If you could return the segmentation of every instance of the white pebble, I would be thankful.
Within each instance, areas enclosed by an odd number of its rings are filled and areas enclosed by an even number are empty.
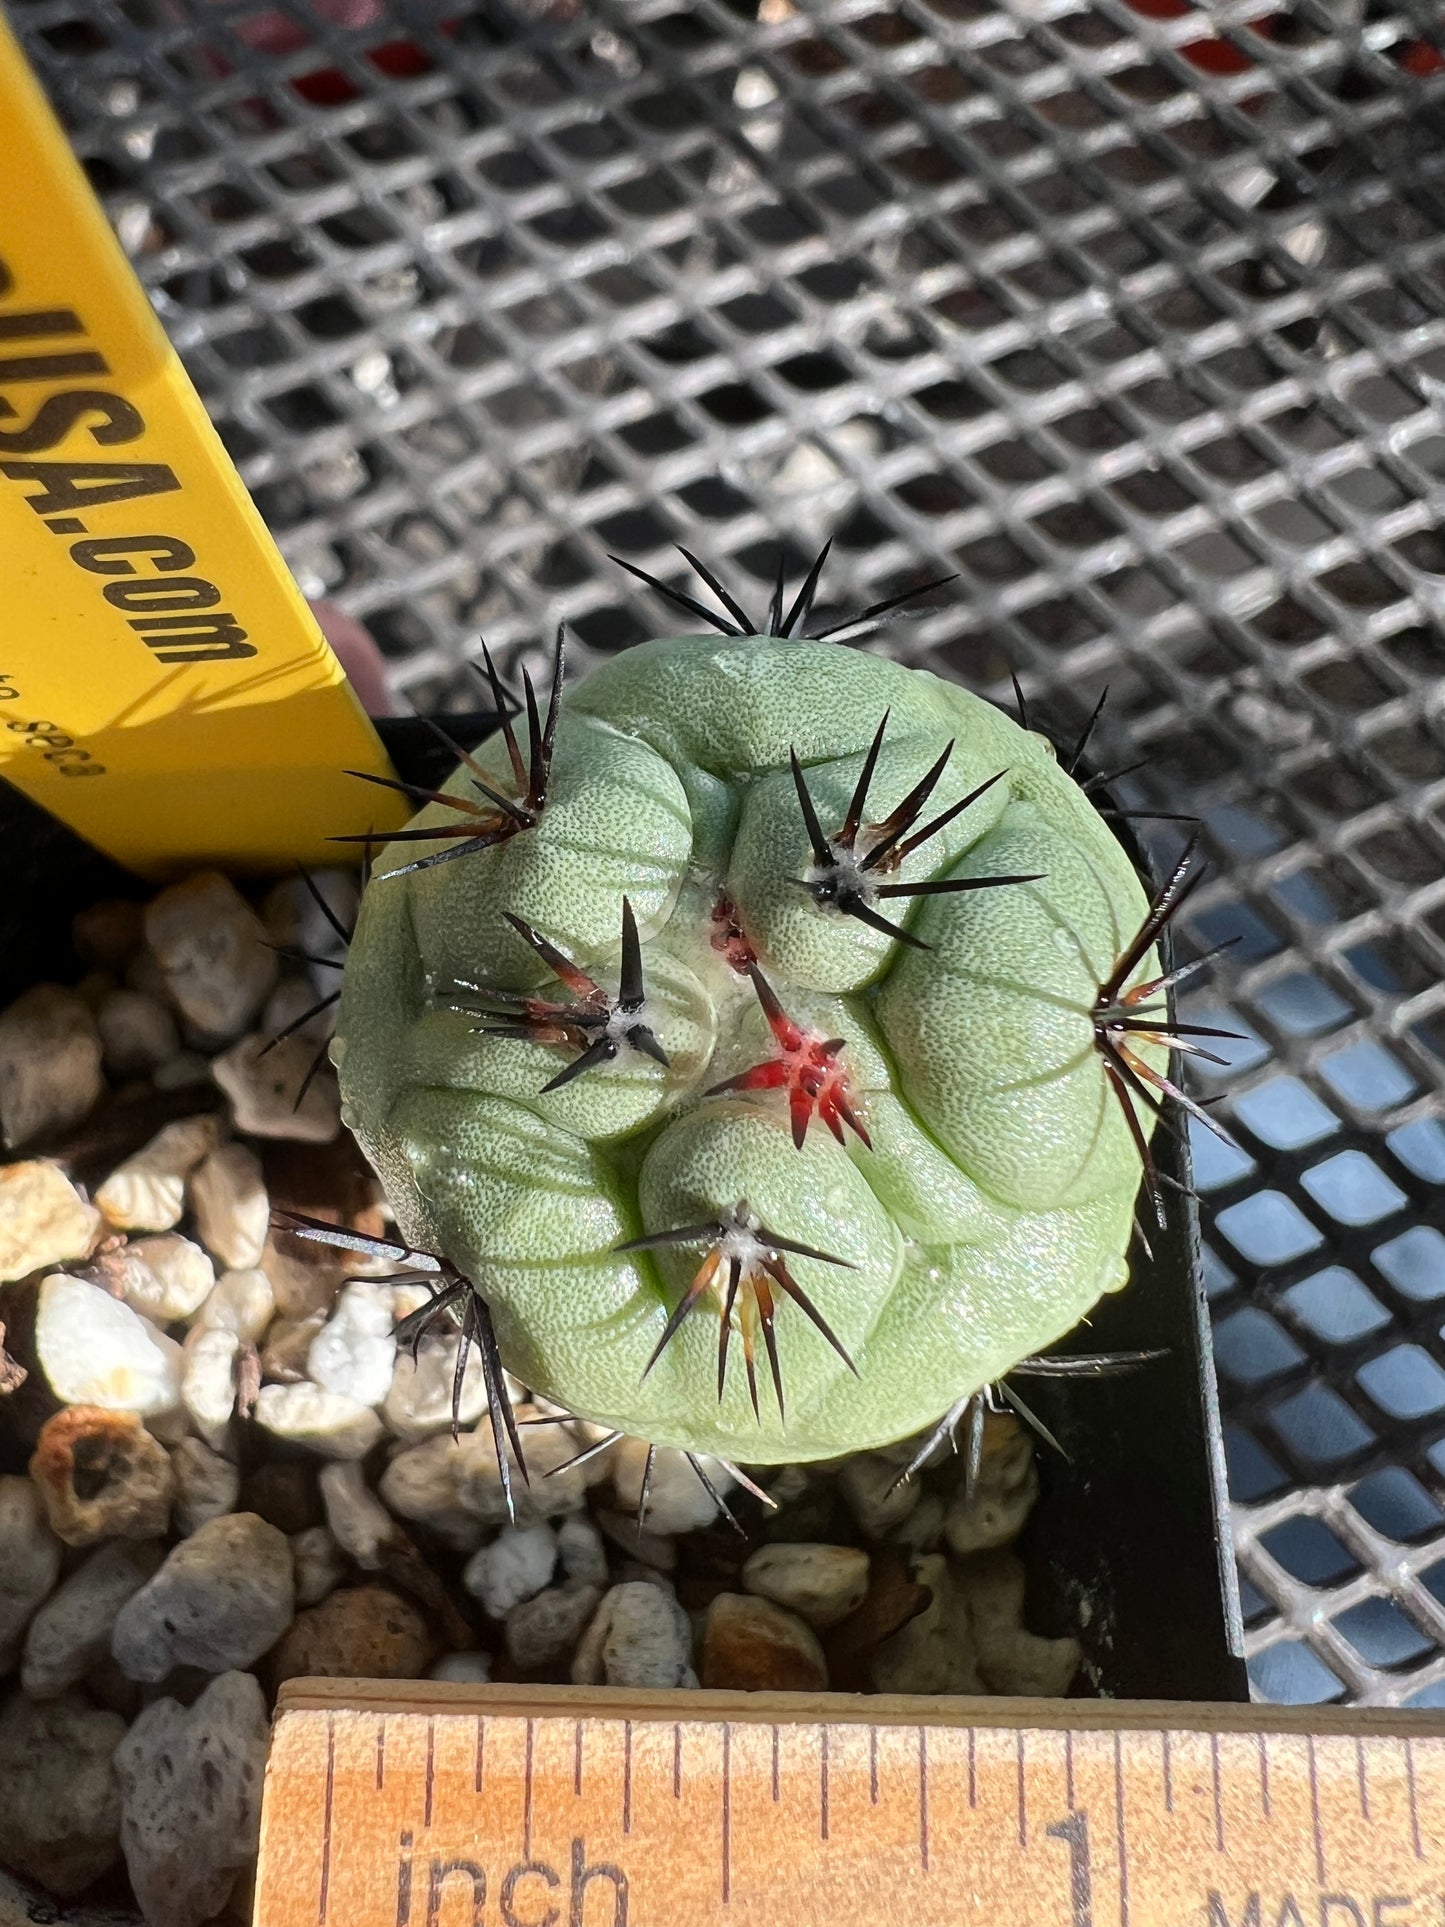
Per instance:
[[[672,1688],[697,1685],[691,1662],[693,1634],[690,1617],[676,1599],[646,1580],[620,1584],[608,1591],[574,1655],[570,1676],[575,1684],[598,1684],[637,1688]]]
[[[505,1506],[484,1518],[462,1497],[470,1457],[478,1447],[473,1435],[463,1435],[458,1442],[443,1434],[397,1452],[381,1475],[378,1491],[392,1514],[422,1525],[450,1547],[469,1552],[480,1543],[487,1525],[499,1525],[506,1519]]]
[[[275,1298],[271,1282],[263,1270],[251,1269],[226,1271],[217,1281],[195,1314],[191,1329],[224,1329],[247,1342],[258,1342],[271,1323],[275,1310]]]
[[[270,1207],[260,1161],[250,1148],[233,1141],[214,1148],[191,1173],[187,1194],[198,1237],[215,1259],[227,1269],[246,1270],[259,1265],[269,1231]]]
[[[0,1141],[12,1148],[42,1137],[53,1137],[82,1120],[104,1092],[100,1041],[92,1011],[76,992],[42,984],[24,993],[0,1015]]]
[[[198,874],[163,891],[146,908],[143,921],[147,940],[169,995],[199,1041],[221,1042],[235,1037],[252,1021],[279,976],[276,953],[267,945],[265,928],[231,882],[216,872]]]
[[[925,1490],[919,1502],[905,1520],[887,1534],[887,1543],[901,1547],[912,1553],[922,1553],[938,1551],[943,1535],[946,1506],[943,1496],[936,1490]]]
[[[247,1035],[211,1063],[212,1078],[231,1101],[238,1129],[254,1136],[309,1142],[330,1142],[340,1130],[339,1096],[334,1075],[324,1069],[313,1079],[298,1104],[297,1099],[315,1056],[315,1044],[297,1034],[269,1047],[273,1040],[262,1032]]]
[[[234,1333],[218,1326],[193,1329],[187,1336],[184,1346],[180,1394],[182,1403],[204,1442],[218,1450],[225,1445],[236,1402],[240,1341]]]
[[[391,1382],[381,1412],[389,1431],[398,1438],[411,1443],[451,1428],[454,1373],[459,1340],[424,1340],[414,1363],[410,1349],[397,1349]],[[462,1427],[473,1427],[486,1409],[485,1377],[479,1352],[471,1346],[464,1375],[458,1418]]]
[[[204,1301],[215,1285],[215,1271],[210,1259],[200,1246],[177,1233],[133,1240],[115,1256],[132,1261],[133,1275],[129,1268],[121,1280],[123,1296],[132,1309],[160,1324],[190,1317]]]
[[[110,1223],[126,1230],[166,1231],[174,1227],[183,1216],[186,1177],[219,1141],[220,1125],[214,1115],[206,1114],[166,1124],[142,1149],[117,1167],[96,1191],[95,1201]]]
[[[175,1524],[182,1537],[189,1536],[209,1520],[233,1512],[239,1498],[240,1474],[236,1465],[200,1439],[186,1437],[172,1451],[171,1460],[175,1478]]]
[[[0,1283],[19,1280],[42,1267],[81,1260],[92,1250],[102,1229],[101,1214],[82,1198],[60,1168],[49,1160],[28,1160],[0,1167]]]
[[[372,1407],[340,1394],[329,1392],[307,1382],[262,1386],[252,1415],[259,1426],[277,1436],[305,1446],[323,1456],[340,1459],[363,1459],[383,1435],[382,1422]]]
[[[1020,1423],[1000,1424],[991,1422],[985,1436],[985,1448],[976,1480],[970,1484],[960,1467],[952,1499],[944,1519],[944,1535],[951,1550],[961,1556],[1006,1546],[1019,1536],[1038,1496],[1039,1477],[1031,1439]]]
[[[122,1242],[109,1249],[102,1249],[80,1275],[107,1291],[112,1296],[130,1304],[145,1315],[145,1305],[155,1299],[158,1289],[156,1281],[140,1257],[135,1254],[130,1243]]]
[[[1082,1661],[1082,1649],[1076,1637],[1044,1638],[1024,1628],[1025,1571],[1021,1563],[1009,1554],[997,1552],[967,1561],[959,1580],[966,1598],[979,1670],[986,1687],[994,1693],[1039,1698],[1058,1698],[1067,1693]]]
[[[859,1548],[826,1544],[778,1543],[760,1547],[746,1559],[739,1576],[743,1589],[790,1610],[816,1630],[830,1629],[856,1609],[866,1594],[869,1575],[869,1555]]]
[[[359,1463],[337,1461],[324,1466],[319,1475],[319,1488],[329,1527],[338,1545],[362,1569],[377,1571],[382,1565],[385,1548],[397,1535],[392,1517],[367,1487]]]
[[[344,946],[302,879],[294,876],[280,880],[267,893],[261,904],[261,916],[273,941],[281,946],[338,959],[344,956]],[[310,871],[310,879],[343,929],[355,920],[359,902],[358,877],[354,870],[329,868]]]
[[[462,1584],[493,1620],[501,1621],[517,1606],[541,1592],[549,1585],[559,1556],[556,1535],[544,1521],[532,1525],[504,1527],[493,1541],[474,1554],[462,1572]]]
[[[331,1593],[347,1573],[348,1562],[336,1539],[326,1526],[315,1526],[290,1534],[289,1541],[292,1552],[297,1606],[304,1608],[317,1604]]]
[[[810,1468],[795,1464],[770,1468],[765,1483],[774,1505],[782,1511],[798,1504],[814,1485],[814,1475]]]
[[[181,1382],[181,1348],[150,1322],[94,1284],[56,1272],[42,1281],[38,1294],[35,1333],[36,1353],[50,1387],[63,1403],[132,1412],[144,1417],[166,1412],[179,1403]]]
[[[676,1598],[676,1587],[673,1581],[662,1571],[637,1559],[625,1558],[619,1562],[614,1578],[616,1583],[648,1583],[671,1598]]]
[[[320,998],[317,989],[304,977],[293,976],[280,981],[268,999],[262,1013],[259,1029],[269,1037],[287,1031],[308,1041],[313,1051],[331,1035],[333,1010],[315,1011]]]
[[[539,1517],[555,1519],[584,1509],[589,1484],[606,1476],[606,1453],[584,1466],[562,1469],[586,1444],[594,1442],[601,1429],[579,1423],[527,1427],[523,1434],[530,1481],[523,1485],[513,1464],[512,1483],[518,1518],[523,1522]],[[465,1452],[459,1486],[461,1501],[487,1524],[508,1523],[504,1492],[490,1428],[483,1428],[463,1437]],[[536,1408],[523,1405],[515,1408],[519,1423],[536,1414]]]
[[[650,1533],[674,1535],[707,1528],[718,1516],[718,1509],[683,1451],[661,1446],[653,1451],[653,1462],[644,1527]],[[649,1448],[641,1439],[625,1438],[611,1456],[612,1473],[619,1509],[637,1512]],[[700,1463],[718,1493],[726,1497],[735,1480],[717,1459],[702,1457]]]
[[[333,1253],[285,1234],[278,1236],[273,1232],[267,1239],[259,1265],[271,1282],[277,1311],[287,1319],[300,1319],[329,1310],[345,1277],[338,1258]]]
[[[359,1281],[346,1287],[338,1298],[333,1314],[311,1345],[307,1359],[308,1376],[323,1390],[342,1395],[366,1406],[380,1406],[390,1390],[396,1355],[391,1298],[386,1288]]]
[[[603,1508],[595,1513],[596,1522],[605,1536],[632,1560],[636,1560],[660,1572],[670,1572],[676,1567],[678,1555],[676,1541],[672,1535],[656,1533],[648,1529],[639,1529],[635,1513],[625,1513]]]
[[[839,1489],[864,1535],[875,1540],[902,1523],[918,1504],[922,1489],[919,1479],[899,1480],[901,1467],[882,1454],[868,1453],[846,1460],[839,1472]]]
[[[174,1228],[183,1214],[186,1176],[207,1145],[214,1143],[218,1126],[210,1117],[166,1126],[151,1143],[115,1169],[96,1191],[96,1200],[111,1224],[122,1229],[158,1232]]]
[[[434,1663],[426,1675],[427,1679],[459,1684],[487,1683],[491,1681],[493,1665],[492,1656],[485,1651],[473,1650],[446,1654]]]
[[[966,1602],[944,1557],[925,1554],[910,1563],[911,1576],[931,1591],[928,1606],[876,1648],[870,1667],[871,1683],[880,1692],[912,1694],[976,1694],[983,1691]]]
[[[567,1580],[575,1584],[605,1586],[608,1578],[608,1566],[605,1545],[600,1531],[586,1513],[565,1517],[556,1528],[560,1564]]]
[[[284,1384],[296,1384],[306,1377],[306,1358],[312,1342],[324,1323],[323,1313],[318,1312],[302,1319],[277,1318],[268,1329],[264,1348],[261,1353],[262,1373],[266,1380]]]
[[[172,1699],[156,1700],[143,1711],[115,1753],[115,1771],[121,1794],[121,1839],[131,1883],[148,1927],[198,1927],[223,1911],[239,1874],[254,1861],[259,1839],[262,1785],[269,1734],[265,1697],[257,1680],[244,1672],[229,1671],[214,1679],[189,1709]]]
[[[106,1069],[112,1077],[124,1079],[148,1074],[177,1053],[181,1043],[173,1015],[159,999],[137,990],[122,988],[111,991],[101,1003],[95,1017]]]
[[[61,1546],[47,1524],[38,1489],[24,1476],[0,1476],[0,1676],[9,1671],[19,1651],[20,1641],[33,1614],[47,1599],[60,1573]]]

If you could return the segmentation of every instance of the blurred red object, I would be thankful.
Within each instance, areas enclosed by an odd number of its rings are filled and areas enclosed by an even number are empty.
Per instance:
[[[1255,64],[1248,54],[1229,41],[1211,33],[1202,38],[1181,44],[1178,51],[1201,71],[1224,75],[1243,73]],[[1426,77],[1445,69],[1445,52],[1428,40],[1419,38],[1400,43],[1394,58],[1401,70],[1414,77]],[[1200,12],[1202,26],[1208,23],[1207,13],[1187,0],[1126,0],[1132,11],[1149,18],[1169,20]],[[1248,22],[1249,30],[1265,39],[1275,38],[1275,22],[1287,16],[1279,12]]]
[[[386,682],[384,657],[365,626],[336,604],[326,599],[310,601],[310,606],[328,642],[340,661],[366,712],[374,718],[393,714]]]
[[[237,39],[256,52],[278,56],[291,55],[314,43],[302,15],[269,8],[242,17],[231,25]],[[385,76],[407,79],[431,70],[434,61],[416,41],[403,35],[385,38],[360,49],[362,57]],[[360,97],[361,86],[339,67],[320,67],[293,77],[288,84],[298,95],[318,106],[337,106]],[[309,0],[309,7],[319,21],[354,33],[373,27],[385,27],[389,15],[385,0]],[[204,49],[209,62],[220,72],[230,72],[231,64],[217,48]],[[448,36],[455,32],[455,21],[442,21],[436,30]]]
[[[1233,74],[1245,71],[1255,63],[1233,43],[1211,34],[1199,40],[1181,44],[1179,52],[1201,71],[1222,74]],[[1127,0],[1132,10],[1149,18],[1173,19],[1199,12],[1188,0]],[[1269,38],[1270,16],[1249,23],[1252,31]]]

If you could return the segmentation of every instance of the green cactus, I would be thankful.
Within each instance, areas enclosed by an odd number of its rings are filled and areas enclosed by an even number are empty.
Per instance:
[[[631,647],[560,700],[561,652],[545,721],[528,683],[526,744],[509,724],[460,764],[376,861],[349,952],[333,1048],[346,1119],[386,1185],[403,1235],[444,1274],[446,1305],[534,1392],[581,1417],[662,1445],[759,1464],[830,1457],[909,1436],[1059,1337],[1124,1280],[1141,1170],[1159,1208],[1149,1144],[1174,1035],[1153,939],[1190,886],[1187,857],[1151,904],[1113,832],[1046,740],[953,683],[830,640],[798,639],[803,599],[768,635],[725,629]]]

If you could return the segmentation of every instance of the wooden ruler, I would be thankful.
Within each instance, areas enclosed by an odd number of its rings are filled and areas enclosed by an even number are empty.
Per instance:
[[[0,654],[0,773],[103,850],[138,869],[154,873],[207,861],[272,870],[292,860],[337,861],[331,833],[392,829],[409,813],[401,799],[347,778],[344,767],[387,774],[387,757],[240,481],[4,22],[0,20]]]
[[[1437,1714],[1172,1704],[694,1693],[306,1681],[283,1687],[266,1784],[255,1927],[853,1927],[950,1927],[961,1920],[1016,1927],[1445,1927],[1445,1723]]]

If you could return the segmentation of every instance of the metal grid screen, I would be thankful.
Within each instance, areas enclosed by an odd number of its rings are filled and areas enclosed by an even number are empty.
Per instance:
[[[475,696],[461,665],[478,637],[523,649],[567,617],[593,660],[667,620],[607,559],[609,549],[682,581],[676,540],[757,593],[785,540],[796,564],[832,533],[831,595],[853,606],[950,570],[961,577],[936,613],[888,632],[885,646],[998,694],[1015,668],[1038,712],[1076,729],[1107,683],[1101,761],[1132,763],[1135,801],[1200,813],[1215,866],[1189,930],[1196,945],[1242,936],[1195,1001],[1246,1034],[1227,1072],[1206,1078],[1243,1150],[1197,1141],[1254,1685],[1262,1698],[1445,1704],[1445,1122],[1445,684],[1445,91],[1438,12],[1247,0],[1200,14],[1180,0],[837,0],[516,0],[516,5],[315,0],[312,8],[198,0],[19,0],[15,20],[166,324],[307,593],[333,593],[374,628],[403,694],[426,706]]]

